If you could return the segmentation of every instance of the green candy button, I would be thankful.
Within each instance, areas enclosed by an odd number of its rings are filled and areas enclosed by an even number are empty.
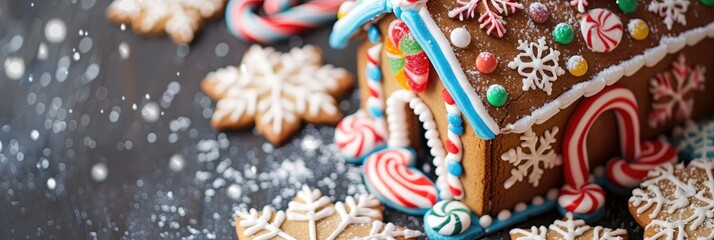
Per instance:
[[[504,105],[507,101],[508,99],[508,94],[506,90],[503,86],[496,84],[494,84],[489,87],[487,91],[487,99],[489,103],[495,107],[500,107]]]
[[[574,37],[574,33],[572,28],[569,24],[565,23],[559,23],[555,28],[553,31],[553,36],[558,43],[563,44],[567,44],[571,43]]]
[[[617,3],[620,9],[625,13],[631,13],[635,11],[637,7],[637,0],[617,0]],[[701,0],[702,2],[707,1],[714,2],[713,0]]]
[[[710,7],[714,6],[714,0],[700,0],[701,3],[706,6]]]

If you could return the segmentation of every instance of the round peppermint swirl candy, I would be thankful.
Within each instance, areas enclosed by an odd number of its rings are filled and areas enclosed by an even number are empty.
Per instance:
[[[448,235],[448,236],[461,234],[468,229],[471,223],[471,212],[469,208],[461,202],[452,200],[445,200],[435,204],[427,216],[426,220],[433,230],[442,235]]]
[[[335,141],[338,147],[339,151],[343,156],[354,159],[362,157],[373,150],[378,146],[384,143],[385,139],[379,132],[374,125],[374,121],[370,119],[362,113],[358,113],[349,116],[343,119],[338,125],[335,132]]]
[[[581,31],[588,48],[595,52],[604,53],[610,52],[619,45],[623,34],[623,26],[620,18],[613,13],[606,9],[598,8],[591,10],[584,15],[581,24]]]

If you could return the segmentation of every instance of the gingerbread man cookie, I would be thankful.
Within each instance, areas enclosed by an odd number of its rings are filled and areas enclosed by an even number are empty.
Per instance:
[[[154,35],[164,33],[168,34],[173,41],[180,44],[186,44],[191,42],[194,38],[196,33],[206,19],[214,18],[220,16],[227,0],[114,0],[109,6],[106,11],[107,18],[113,22],[125,24],[130,24],[136,32],[149,35]]]
[[[553,221],[555,222],[548,227],[542,226],[538,227],[534,226],[529,229],[512,229],[510,232],[511,239],[518,240],[552,240],[561,239],[584,240],[598,240],[602,239],[621,240],[628,238],[626,230],[620,229],[612,229],[599,226],[592,227],[587,225],[584,220],[574,219],[572,213],[567,213],[565,219]]]
[[[343,117],[336,104],[335,97],[349,90],[353,84],[352,76],[344,69],[322,64],[321,50],[309,45],[302,48],[295,48],[287,53],[280,53],[271,48],[265,48],[255,45],[246,52],[241,65],[237,67],[231,66],[209,73],[203,81],[202,86],[205,93],[218,102],[210,124],[219,129],[231,129],[248,127],[255,123],[258,131],[274,144],[281,144],[301,128],[302,121],[317,124],[335,124]]]
[[[280,239],[294,240],[299,239],[319,240],[350,239],[416,239],[423,234],[419,231],[411,230],[396,226],[390,223],[383,223],[380,201],[374,195],[361,195],[357,197],[347,197],[345,202],[338,202],[334,204],[318,190],[303,186],[293,201],[289,202],[287,211],[277,211],[268,205],[261,211],[254,209],[238,213],[236,224],[237,235],[240,240],[257,240]]]
[[[629,200],[629,208],[630,212],[638,223],[645,228],[644,239],[714,239],[714,160],[702,158],[691,161],[687,166],[683,163],[677,164],[667,164],[649,172],[646,180],[642,182],[639,188],[633,190],[633,195]]]

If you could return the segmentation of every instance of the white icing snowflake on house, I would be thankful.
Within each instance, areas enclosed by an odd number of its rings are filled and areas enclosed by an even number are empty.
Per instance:
[[[650,113],[649,124],[653,128],[661,125],[674,118],[679,121],[682,121],[689,118],[693,110],[694,100],[693,96],[691,96],[694,91],[703,91],[705,79],[704,75],[706,70],[704,66],[700,65],[692,66],[687,64],[685,56],[681,53],[673,63],[670,71],[658,73],[655,77],[650,80],[650,92],[653,96],[652,109]]]
[[[467,0],[469,1],[456,0],[457,7],[449,11],[447,15],[451,18],[454,18],[458,16],[459,20],[463,21],[470,18],[475,18],[479,3],[480,2],[485,11],[481,13],[478,20],[481,24],[478,26],[483,29],[486,28],[486,32],[489,36],[494,32],[498,38],[503,37],[506,31],[505,25],[506,23],[502,17],[514,12],[518,9],[523,9],[523,5],[513,0],[490,0],[490,4],[488,0]],[[491,10],[493,7],[495,11]]]
[[[108,6],[107,13],[109,19],[119,22],[130,24],[138,31],[144,33],[154,33],[158,31],[165,31],[176,43],[188,43],[192,41],[194,37],[194,32],[198,30],[204,19],[213,17],[220,12],[225,4],[226,0],[115,0]]]
[[[510,162],[514,167],[511,171],[511,175],[504,183],[504,188],[509,189],[516,183],[522,181],[527,174],[528,182],[535,186],[539,186],[539,181],[545,169],[552,169],[553,167],[561,165],[562,161],[561,157],[553,149],[553,144],[556,143],[556,135],[559,130],[558,127],[553,127],[552,130],[546,130],[541,138],[539,137],[530,129],[519,137],[522,142],[518,147],[510,149],[501,155],[501,160]]]
[[[588,5],[588,1],[586,0],[570,0],[570,5],[572,6],[576,6],[578,11],[581,13],[584,13],[585,11],[585,7],[589,6]]]
[[[643,218],[646,229],[650,229],[651,236],[646,235],[644,239],[710,239],[714,238],[714,231],[710,230],[714,223],[714,175],[712,171],[714,163],[711,159],[698,159],[689,163],[686,168],[683,163],[677,165],[671,164],[663,165],[648,173],[648,179],[643,182],[639,188],[633,190],[633,196],[629,199],[630,209],[638,215],[647,214],[647,218]]]
[[[347,236],[351,239],[378,240],[388,240],[400,238],[409,239],[415,239],[423,235],[420,231],[412,230],[395,226],[391,223],[382,223],[381,202],[373,195],[361,195],[356,198],[352,197],[347,197],[344,202],[331,203],[328,197],[323,196],[319,190],[304,186],[293,201],[289,202],[287,213],[276,210],[268,205],[261,211],[254,209],[237,213],[236,224],[239,230],[237,234],[255,239],[269,239],[280,238],[288,240],[294,240],[305,233],[306,228],[309,239],[316,240],[321,236],[325,236],[324,232],[318,234],[319,231],[326,231],[330,234],[324,239],[331,240]],[[281,225],[290,221],[292,226],[299,226],[294,223],[308,223],[304,228],[281,229]],[[320,223],[324,221],[331,221],[328,225]],[[334,226],[334,229],[328,229],[324,226]],[[362,233],[367,235],[361,236],[356,233]],[[323,227],[317,229],[318,224]]]
[[[559,58],[560,52],[546,46],[545,38],[541,37],[537,42],[530,42],[520,40],[517,49],[521,51],[507,66],[512,69],[517,69],[518,73],[523,77],[522,82],[523,83],[522,90],[527,91],[531,89],[541,89],[550,95],[552,90],[552,82],[556,81],[559,76],[566,72],[559,66]]]
[[[220,128],[227,128],[239,126],[248,126],[255,122],[259,131],[274,143],[280,143],[300,128],[302,120],[314,123],[325,123],[327,119],[339,120],[341,115],[334,97],[353,83],[346,70],[323,64],[320,50],[310,45],[300,48],[295,48],[287,53],[280,53],[271,48],[264,48],[254,45],[245,53],[241,67],[227,67],[208,74],[204,83],[207,94],[218,100],[212,121]]]
[[[681,156],[686,155],[686,160],[690,160],[700,158],[714,158],[714,120],[710,120],[697,124],[693,120],[688,120],[684,126],[675,128],[673,132],[673,142]]]
[[[653,0],[648,7],[648,11],[658,14],[662,18],[664,18],[663,22],[666,24],[667,29],[671,30],[673,23],[677,22],[683,25],[686,25],[686,13],[689,6],[691,4],[689,0]]]
[[[598,226],[592,227],[586,224],[584,220],[574,219],[572,213],[568,212],[566,215],[564,220],[556,220],[547,228],[543,226],[538,227],[534,226],[529,229],[512,229],[509,233],[514,240],[534,240],[557,239],[580,240],[590,239],[595,240],[622,240],[627,235],[627,231],[622,229],[611,229]]]

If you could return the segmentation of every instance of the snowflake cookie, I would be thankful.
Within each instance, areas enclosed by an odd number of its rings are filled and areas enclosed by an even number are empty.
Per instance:
[[[650,92],[653,96],[652,109],[650,113],[649,123],[650,127],[658,127],[670,120],[675,119],[679,122],[689,118],[693,110],[694,100],[693,96],[694,91],[703,91],[705,87],[705,66],[699,65],[694,66],[687,64],[684,54],[680,54],[677,59],[672,64],[672,69],[669,71],[658,73],[655,77],[650,80]]]
[[[629,209],[638,224],[645,227],[644,239],[714,239],[714,160],[701,158],[694,160],[685,166],[684,163],[663,165],[649,172],[646,180],[641,183],[639,188],[633,190],[629,202]]]
[[[136,32],[151,35],[165,33],[175,42],[181,44],[185,44],[189,43],[194,39],[194,35],[200,28],[204,20],[220,16],[227,0],[114,0],[108,7],[106,11],[107,18],[113,22],[125,24],[130,24]]]
[[[622,229],[612,229],[599,226],[592,227],[587,225],[584,220],[577,220],[573,218],[572,213],[567,213],[565,218],[562,220],[557,220],[548,227],[542,226],[538,227],[534,226],[529,229],[513,229],[509,232],[511,239],[518,240],[544,240],[559,239],[582,240],[598,240],[602,239],[617,240],[627,239],[627,231]]]
[[[566,72],[559,66],[559,58],[560,52],[546,46],[545,38],[541,37],[537,42],[531,42],[519,40],[517,49],[521,51],[507,66],[512,69],[517,69],[518,73],[523,77],[522,81],[523,85],[522,90],[525,91],[538,88],[550,95],[552,90],[552,82],[556,81],[559,76]]]
[[[336,104],[335,97],[349,90],[354,82],[351,75],[344,69],[322,64],[321,52],[318,48],[308,45],[302,48],[295,48],[287,53],[280,53],[271,48],[262,48],[254,44],[245,54],[241,66],[229,66],[208,74],[202,84],[203,91],[217,102],[211,123],[215,127],[221,129],[232,129],[248,127],[255,124],[258,131],[274,144],[281,144],[301,128],[302,120],[316,124],[335,124],[343,117]]]
[[[521,181],[528,175],[528,182],[535,187],[539,186],[539,181],[545,169],[551,169],[562,164],[561,156],[555,153],[553,146],[556,142],[556,135],[559,130],[559,127],[553,127],[551,131],[546,130],[540,138],[530,129],[519,138],[522,142],[520,146],[508,150],[501,155],[501,160],[510,162],[514,167],[511,171],[511,175],[504,183],[504,188],[509,189],[516,183]]]
[[[382,207],[378,199],[372,195],[361,195],[357,197],[347,197],[344,202],[338,202],[334,204],[318,190],[303,186],[293,201],[289,202],[287,211],[277,211],[269,206],[265,206],[262,211],[254,209],[238,212],[235,225],[239,240],[253,239],[257,240],[280,239],[293,240],[300,239],[311,240],[324,239],[328,240],[339,239],[415,239],[422,235],[421,231],[411,230],[396,226],[391,223],[382,223]]]

